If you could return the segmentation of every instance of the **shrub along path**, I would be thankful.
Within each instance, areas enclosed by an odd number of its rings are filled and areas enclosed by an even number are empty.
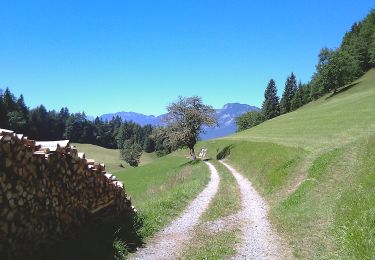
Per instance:
[[[210,163],[206,162],[210,170],[211,178],[205,189],[198,195],[182,214],[180,217],[175,220],[168,226],[158,233],[146,247],[139,250],[139,252],[132,259],[176,259],[181,251],[184,244],[191,238],[194,227],[199,223],[199,219],[208,207],[210,202],[217,192],[220,182],[220,178],[214,166]]]

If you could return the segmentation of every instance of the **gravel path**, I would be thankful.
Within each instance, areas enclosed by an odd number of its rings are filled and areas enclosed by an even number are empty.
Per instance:
[[[266,203],[263,199],[252,186],[251,182],[226,163],[222,161],[220,161],[234,176],[240,188],[242,204],[242,209],[238,215],[242,222],[241,229],[243,236],[243,243],[239,245],[237,252],[238,252],[234,259],[291,259],[292,257],[289,250],[286,250],[279,236],[274,232],[270,223],[267,218],[268,212],[268,208]]]
[[[176,259],[181,251],[184,244],[191,238],[193,229],[198,223],[200,217],[208,207],[211,200],[214,197],[218,190],[220,179],[216,169],[211,163],[205,162],[210,169],[211,177],[210,181],[206,187],[191,203],[185,210],[180,217],[175,220],[168,226],[159,232],[145,248],[140,249],[138,253],[132,259]]]

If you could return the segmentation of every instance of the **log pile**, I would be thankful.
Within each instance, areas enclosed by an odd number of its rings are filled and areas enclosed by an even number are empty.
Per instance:
[[[114,176],[106,172],[104,165],[85,158],[85,153],[79,153],[75,147],[69,145],[69,141],[41,142],[30,140],[26,137],[8,130],[0,129],[0,254],[9,257],[18,254],[30,253],[52,243],[56,242],[83,226],[87,220],[100,213],[105,208],[111,207],[113,214],[123,212],[134,213],[134,209],[126,196],[123,184],[116,180]]]

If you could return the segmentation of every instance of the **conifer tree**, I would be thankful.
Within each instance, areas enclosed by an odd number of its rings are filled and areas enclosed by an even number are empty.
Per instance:
[[[294,96],[291,101],[291,111],[293,111],[299,108],[304,105],[304,88],[301,82],[299,82],[298,88]]]
[[[279,101],[279,97],[277,95],[277,90],[275,82],[272,78],[269,82],[264,95],[265,99],[262,105],[262,112],[265,119],[266,120],[273,118],[279,115],[280,115]]]
[[[23,119],[26,123],[27,125],[28,121],[28,118],[29,110],[24,101],[24,98],[22,94],[21,94],[16,103],[18,112],[21,113]]]
[[[7,126],[7,120],[5,106],[3,102],[3,93],[1,89],[0,90],[0,128],[3,127],[1,128],[6,128]]]
[[[280,103],[280,113],[283,114],[287,113],[291,111],[292,111],[291,106],[292,100],[298,89],[295,75],[293,74],[295,73],[291,73],[291,75],[287,77],[287,78],[284,90]]]
[[[6,88],[5,92],[3,94],[3,102],[5,107],[5,111],[8,113],[16,110],[16,104],[14,95],[10,92],[9,88]]]

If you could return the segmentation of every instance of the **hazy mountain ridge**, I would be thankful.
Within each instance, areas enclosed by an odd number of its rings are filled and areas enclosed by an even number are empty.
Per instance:
[[[142,126],[149,124],[154,125],[158,125],[160,124],[162,115],[160,116],[149,115],[145,115],[140,113],[132,112],[117,112],[115,113],[110,113],[101,115],[100,118],[103,120],[111,120],[113,117],[120,116],[123,121],[132,121],[137,123],[141,125]]]
[[[206,132],[199,137],[203,140],[211,139],[224,136],[235,133],[237,128],[235,120],[238,116],[250,111],[260,111],[259,107],[251,106],[246,104],[234,103],[229,103],[225,105],[220,109],[216,109],[219,127],[214,127],[206,128]]]
[[[222,109],[214,109],[216,110],[219,126],[217,127],[206,128],[206,132],[200,136],[203,140],[215,138],[235,133],[236,127],[235,118],[247,112],[252,111],[257,111],[261,110],[258,107],[245,104],[235,103],[229,103],[224,105]],[[137,123],[143,126],[147,124],[155,125],[161,125],[162,118],[164,115],[157,116],[151,115],[145,115],[140,113],[132,112],[117,112],[115,113],[109,113],[101,115],[100,118],[103,120],[110,120],[113,118],[111,117],[120,116],[123,121],[132,121]]]

